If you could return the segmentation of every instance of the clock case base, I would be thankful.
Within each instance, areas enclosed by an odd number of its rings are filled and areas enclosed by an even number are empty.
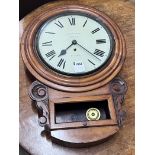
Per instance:
[[[125,111],[122,110],[122,105],[124,101],[124,96],[127,90],[127,85],[125,81],[120,77],[116,77],[110,82],[104,86],[94,90],[87,92],[78,93],[64,92],[50,88],[43,84],[38,81],[34,81],[30,87],[29,92],[30,97],[34,100],[33,104],[34,103],[38,111],[38,118],[40,126],[44,127],[44,133],[54,142],[58,144],[70,147],[86,147],[100,143],[104,141],[108,138],[115,134],[123,124],[123,121],[125,117]],[[101,117],[99,120],[91,121],[87,121],[85,114],[87,108],[94,108],[95,105],[101,111]],[[104,111],[104,115],[102,117],[102,110]]]

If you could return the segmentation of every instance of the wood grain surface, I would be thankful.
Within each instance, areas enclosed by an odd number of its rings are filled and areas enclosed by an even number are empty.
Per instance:
[[[20,59],[20,106],[20,112],[19,110],[20,116],[19,120],[20,130],[19,128],[20,134],[20,145],[25,149],[31,154],[38,155],[104,155],[134,155],[134,109],[134,49],[134,5],[131,1],[123,0],[85,0],[87,1],[79,0],[59,0],[54,2],[47,4],[39,8],[30,14],[20,21],[20,37],[22,34],[23,30],[27,25],[29,23],[30,19],[35,18],[44,7],[63,5],[70,4],[84,4],[95,8],[106,13],[110,17],[117,23],[125,37],[127,48],[127,55],[125,63],[120,73],[120,76],[125,79],[128,84],[128,89],[125,102],[126,106],[127,117],[124,125],[116,135],[104,143],[102,144],[87,148],[78,149],[72,148],[63,147],[55,144],[39,133],[41,133],[44,128],[39,127],[38,122],[38,118],[37,113],[32,105],[31,101],[28,95],[28,89],[31,83],[34,79],[25,68],[21,56]],[[32,78],[27,79],[28,76]]]

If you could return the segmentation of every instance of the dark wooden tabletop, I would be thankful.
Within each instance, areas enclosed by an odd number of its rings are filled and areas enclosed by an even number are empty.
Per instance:
[[[31,154],[38,155],[104,155],[134,155],[134,132],[135,134],[134,125],[134,116],[135,118],[134,111],[134,95],[135,97],[134,90],[134,4],[132,1],[124,0],[76,0],[78,1],[72,0],[57,0],[59,1],[54,1],[43,6],[39,8],[34,12],[33,12],[24,18],[20,21],[20,37],[24,29],[32,18],[35,18],[44,7],[48,7],[53,6],[67,4],[83,4],[91,6],[99,10],[104,12],[108,15],[117,23],[124,35],[126,41],[127,49],[127,55],[125,63],[119,75],[126,80],[128,84],[128,91],[126,95],[125,106],[127,114],[127,117],[124,125],[116,135],[105,142],[99,145],[88,148],[83,148],[79,149],[63,147],[55,144],[50,141],[40,134],[43,129],[38,124],[38,118],[37,113],[32,106],[31,101],[28,95],[28,89],[33,79],[28,79],[29,73],[25,69],[22,59],[20,58],[20,109],[19,113],[20,117],[19,119],[20,129],[19,128],[20,134],[20,145]]]

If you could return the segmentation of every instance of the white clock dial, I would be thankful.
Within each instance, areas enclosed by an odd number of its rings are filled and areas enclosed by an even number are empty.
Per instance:
[[[109,58],[111,54],[113,46],[113,42],[112,35],[104,23],[101,22],[90,16],[82,14],[68,13],[69,14],[62,15],[52,18],[45,23],[37,34],[36,41],[37,52],[45,64],[50,68],[60,73],[70,75],[82,75],[90,73],[97,70],[105,64]]]

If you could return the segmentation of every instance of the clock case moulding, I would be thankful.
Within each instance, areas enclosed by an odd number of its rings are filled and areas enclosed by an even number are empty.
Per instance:
[[[124,38],[120,30],[116,24],[106,15],[102,12],[95,9],[87,6],[77,5],[67,5],[63,6],[48,8],[44,8],[44,10],[28,24],[23,33],[22,37],[20,41],[20,49],[21,53],[24,63],[29,71],[36,79],[30,87],[29,92],[30,97],[35,101],[35,105],[38,111],[39,122],[40,126],[44,127],[46,135],[50,137],[53,142],[71,147],[85,147],[99,143],[103,141],[117,132],[122,125],[125,113],[122,109],[122,105],[124,100],[124,96],[127,90],[127,85],[125,81],[121,78],[117,76],[122,67],[125,60],[126,50]],[[36,53],[35,42],[35,37],[41,25],[51,17],[60,14],[62,14],[69,11],[70,12],[80,12],[88,14],[97,18],[104,23],[105,23],[113,35],[115,44],[112,54],[107,63],[100,69],[94,73],[83,76],[75,76],[77,77],[63,75],[55,72],[45,66]],[[96,104],[96,106],[98,101],[102,105],[107,105],[107,111],[109,118],[107,119],[93,121],[89,121],[82,118],[80,119],[74,116],[75,121],[67,120],[65,116],[67,113],[64,108],[73,107],[72,112],[76,110],[73,105],[86,105],[86,107]],[[55,122],[57,118],[63,122],[59,123]],[[82,116],[82,112],[79,108],[78,114]],[[58,110],[56,113],[56,106]]]

